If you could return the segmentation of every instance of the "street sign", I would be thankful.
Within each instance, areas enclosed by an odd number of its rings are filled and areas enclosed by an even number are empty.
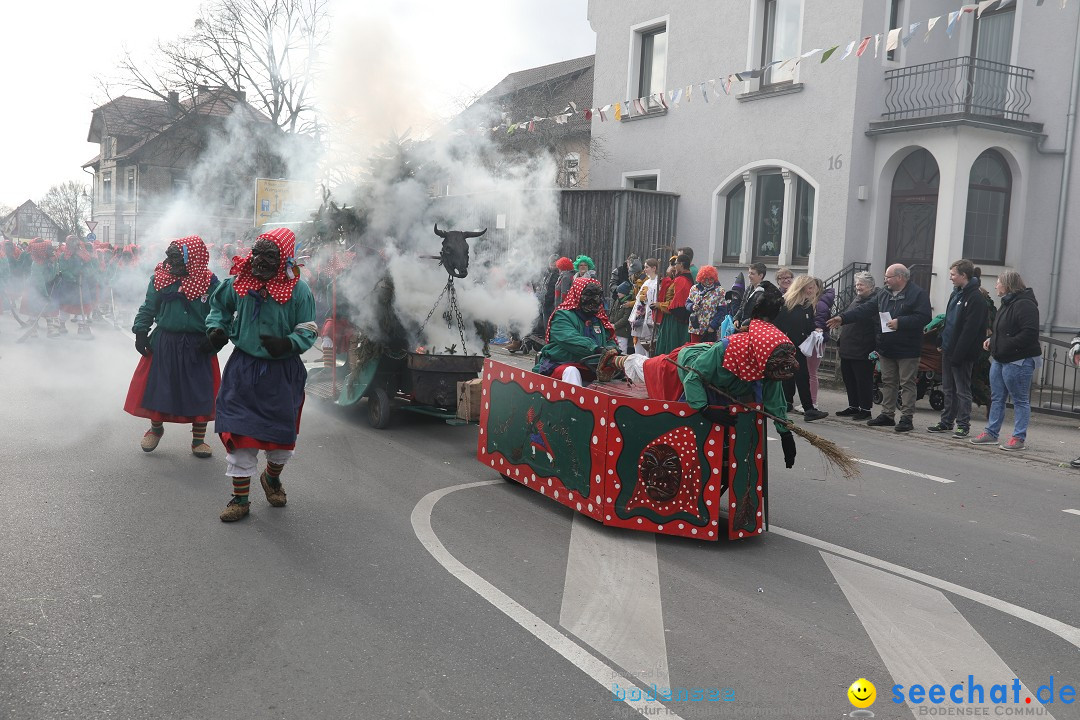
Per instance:
[[[98,221],[86,221],[84,223],[87,227],[89,232],[91,233],[95,230],[97,225],[98,225]]]
[[[256,182],[255,195],[255,209],[254,226],[259,227],[266,223],[274,216],[281,217],[301,210],[306,217],[311,207],[318,205],[314,186],[312,182],[257,178]]]
[[[85,238],[87,242],[95,242],[97,239],[96,233],[90,232],[86,235],[86,238]]]

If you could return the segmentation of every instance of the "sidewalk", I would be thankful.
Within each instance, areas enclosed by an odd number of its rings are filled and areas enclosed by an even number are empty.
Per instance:
[[[996,445],[973,445],[966,439],[956,439],[947,434],[929,433],[926,428],[940,421],[940,412],[932,409],[926,397],[918,401],[914,418],[914,430],[908,433],[895,433],[892,427],[878,428],[869,427],[864,422],[854,422],[842,417],[835,417],[835,413],[848,407],[847,396],[842,383],[821,379],[818,397],[818,408],[831,413],[829,417],[810,424],[816,426],[826,422],[835,425],[859,426],[865,432],[883,432],[924,442],[932,442],[976,452],[988,452],[1031,460],[1069,469],[1069,462],[1080,454],[1080,414],[1075,419],[1032,412],[1027,435],[1025,451],[1003,451]],[[972,414],[971,437],[978,435],[985,427],[987,419],[987,408],[974,406]],[[1012,409],[1007,409],[1000,435],[1000,440],[1007,441],[1011,434],[1013,419]],[[875,417],[880,411],[880,405],[874,405]],[[1080,482],[1080,469],[1074,471]],[[794,420],[799,421],[800,415],[794,415]]]

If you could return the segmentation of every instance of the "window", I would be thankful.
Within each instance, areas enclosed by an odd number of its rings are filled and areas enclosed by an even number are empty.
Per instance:
[[[110,226],[104,224],[101,228],[101,238],[103,243],[110,243]]]
[[[174,194],[182,194],[187,192],[190,187],[190,183],[187,179],[174,177],[172,180],[172,189]]]
[[[726,220],[724,228],[723,253],[723,263],[739,263],[742,246],[744,214],[746,188],[745,183],[741,183],[727,194],[726,213]]]
[[[970,174],[964,240],[964,256],[975,262],[1001,265],[1005,264],[1011,192],[1011,174],[1004,158],[996,150],[987,150],[980,155],[973,164]]]
[[[889,30],[899,28],[902,20],[901,4],[902,0],[891,0],[890,4],[889,23]],[[886,56],[887,60],[892,61],[896,59],[896,49],[887,51]]]
[[[641,50],[641,66],[639,78],[639,97],[646,97],[664,91],[666,79],[666,63],[667,47],[666,28],[662,28],[642,35]],[[649,105],[650,109],[658,105],[650,98]]]
[[[135,199],[136,188],[135,181],[135,168],[131,168],[127,170],[127,200],[133,202]]]
[[[104,159],[112,158],[115,154],[115,137],[106,136],[102,142],[102,153]]]
[[[570,152],[565,155],[563,163],[563,173],[564,187],[574,187],[578,185],[579,181],[579,176],[580,154],[576,152]]]
[[[799,40],[801,0],[763,0],[761,22],[761,66],[765,67],[774,62],[779,63],[765,68],[762,80],[763,86],[792,82],[794,78],[795,62],[783,63],[783,61],[796,57],[799,53]]]
[[[755,220],[753,244],[754,261],[775,261],[779,258],[783,229],[785,186],[783,176],[778,172],[762,173],[757,176]]]
[[[814,218],[815,190],[812,186],[800,177],[796,177],[795,199],[794,240],[792,256],[793,263],[804,264],[808,261],[812,245]]]
[[[112,188],[112,171],[107,171],[102,174],[102,203],[110,203],[113,201]]]
[[[628,181],[631,188],[639,190],[648,190],[657,191],[657,176],[643,176],[641,177],[629,178]]]

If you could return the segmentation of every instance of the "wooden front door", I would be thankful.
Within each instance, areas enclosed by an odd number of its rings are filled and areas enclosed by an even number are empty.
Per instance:
[[[932,155],[923,148],[911,153],[901,164],[894,177],[892,192],[887,251],[887,261],[889,265],[899,263],[907,266],[911,273],[911,281],[929,291],[933,275],[933,258],[936,228],[939,176],[937,164]]]

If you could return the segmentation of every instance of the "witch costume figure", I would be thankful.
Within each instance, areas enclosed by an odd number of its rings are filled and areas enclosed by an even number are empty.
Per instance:
[[[210,311],[209,296],[220,283],[207,267],[209,256],[205,243],[197,235],[171,241],[167,248],[164,261],[157,265],[147,288],[145,299],[136,314],[132,329],[135,336],[135,347],[141,356],[131,381],[124,408],[129,414],[150,420],[151,425],[142,438],[141,449],[149,453],[157,448],[164,433],[164,422],[192,424],[191,453],[200,458],[210,458],[213,450],[205,441],[207,423],[214,418],[215,402],[220,376],[216,352],[205,336],[206,319]]]
[[[268,502],[275,507],[285,506],[287,499],[280,477],[286,462],[292,457],[300,424],[307,374],[300,355],[312,347],[318,335],[314,294],[300,277],[295,255],[295,234],[284,227],[260,234],[248,254],[234,263],[230,277],[221,283],[210,299],[211,310],[206,322],[207,336],[212,346],[219,349],[231,340],[235,347],[225,367],[218,396],[215,428],[227,451],[227,474],[232,480],[232,497],[219,518],[224,522],[237,521],[248,515],[250,480],[257,468],[259,449],[266,453],[266,466],[259,478]]]
[[[765,411],[785,421],[787,404],[783,391],[782,381],[793,376],[798,366],[795,349],[789,338],[769,322],[779,311],[783,298],[775,287],[756,305],[749,329],[734,334],[719,342],[684,345],[665,356],[650,358],[638,355],[615,358],[613,362],[631,382],[643,383],[650,399],[684,401],[710,422],[733,426],[736,420],[728,408],[733,405],[761,403]],[[787,467],[793,467],[796,451],[793,434],[787,426],[778,421],[774,424],[779,433]],[[709,385],[719,389],[723,395],[710,390]]]
[[[602,358],[618,353],[614,328],[602,307],[603,289],[597,280],[584,276],[576,277],[565,299],[551,315],[548,321],[546,337],[547,344],[539,352],[536,364],[532,371],[580,386],[596,379],[596,370]]]

